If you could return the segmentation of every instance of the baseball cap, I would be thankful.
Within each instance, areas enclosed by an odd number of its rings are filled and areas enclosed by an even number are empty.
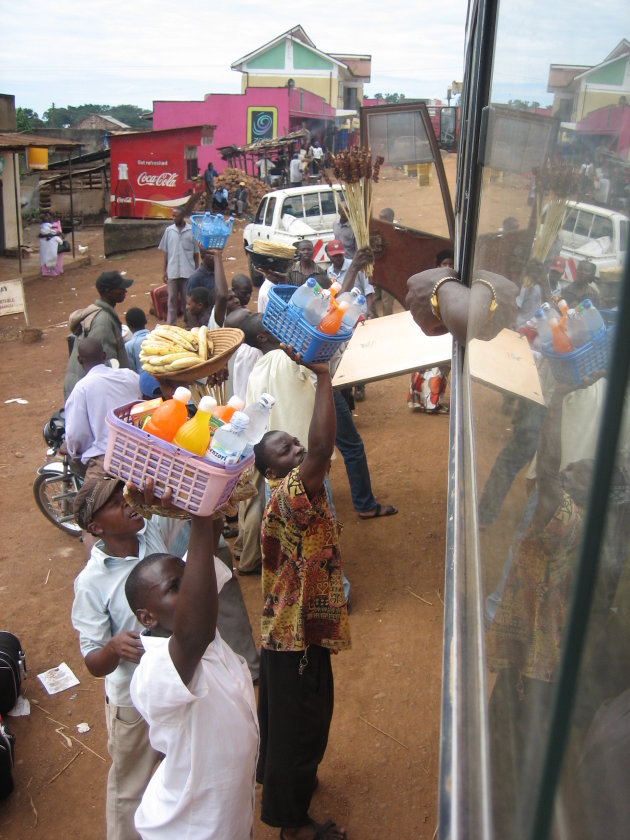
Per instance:
[[[120,480],[107,474],[98,467],[91,467],[87,472],[82,486],[75,497],[73,510],[76,521],[83,530],[87,530],[94,517],[95,513],[107,502],[122,483]]]
[[[133,284],[133,280],[122,276],[118,271],[107,271],[100,274],[96,281],[96,287],[99,292],[116,289],[127,289]]]
[[[160,386],[158,381],[146,371],[142,370],[139,376],[139,386],[142,393],[145,397],[151,397],[160,396],[161,394]]]
[[[326,250],[329,255],[345,254],[345,248],[342,242],[338,239],[334,239],[326,245]]]
[[[550,269],[555,271],[564,272],[565,268],[565,260],[560,257],[556,257],[552,259],[550,265]]]

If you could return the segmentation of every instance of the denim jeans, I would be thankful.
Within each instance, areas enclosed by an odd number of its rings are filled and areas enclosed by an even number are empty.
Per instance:
[[[360,513],[368,512],[376,507],[376,501],[372,492],[370,476],[363,441],[354,423],[351,411],[343,395],[335,388],[333,391],[337,425],[335,444],[342,454],[348,478],[353,506]]]

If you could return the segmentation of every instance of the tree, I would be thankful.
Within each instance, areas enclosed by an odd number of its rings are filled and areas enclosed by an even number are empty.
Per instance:
[[[36,128],[44,127],[45,123],[41,120],[36,112],[31,109],[18,107],[16,111],[17,130],[21,132],[29,132]]]
[[[388,93],[384,94],[380,93],[376,93],[374,98],[378,101],[384,100],[388,104],[395,104],[405,101],[405,94],[394,93],[392,94]]]

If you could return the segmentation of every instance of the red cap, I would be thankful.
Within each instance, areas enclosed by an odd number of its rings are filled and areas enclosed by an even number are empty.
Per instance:
[[[564,272],[566,266],[565,259],[561,257],[556,257],[551,260],[550,266],[550,270],[552,270],[560,272]]]
[[[327,242],[326,249],[327,253],[331,256],[341,254],[345,254],[345,249],[343,244],[339,239],[334,239],[328,243]]]

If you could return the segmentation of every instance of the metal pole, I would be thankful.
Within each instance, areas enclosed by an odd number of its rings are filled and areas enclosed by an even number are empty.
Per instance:
[[[72,250],[73,260],[75,257],[75,245],[74,222],[73,197],[72,167],[71,160],[71,152],[69,152],[68,165],[69,182],[70,192],[70,206],[71,228],[72,246]]]
[[[20,230],[21,224],[21,211],[18,193],[18,172],[16,164],[17,153],[13,152],[14,193],[15,199],[16,225],[17,227],[18,252],[19,268],[20,276],[22,273],[22,265],[21,242]]]

